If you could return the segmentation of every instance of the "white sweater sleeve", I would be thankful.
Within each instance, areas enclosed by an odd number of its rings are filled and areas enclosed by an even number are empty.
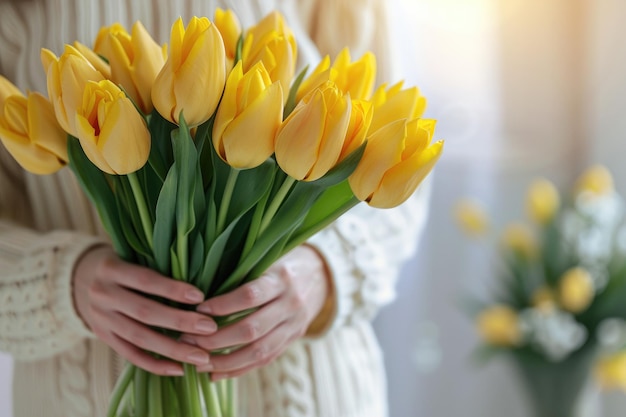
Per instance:
[[[0,350],[10,353],[18,360],[35,360],[54,355],[71,347],[81,340],[92,335],[75,311],[72,297],[71,280],[74,265],[79,257],[90,247],[102,241],[96,238],[72,232],[57,231],[43,235],[7,222],[0,221]]]
[[[335,310],[332,318],[326,321],[325,331],[360,320],[372,320],[380,307],[395,299],[395,286],[402,264],[415,253],[421,232],[425,224],[428,212],[429,183],[427,180],[410,199],[400,206],[393,209],[384,210],[371,208],[362,203],[341,217],[333,224],[311,238],[308,243],[316,248],[324,257],[330,270],[334,286],[333,291]]]

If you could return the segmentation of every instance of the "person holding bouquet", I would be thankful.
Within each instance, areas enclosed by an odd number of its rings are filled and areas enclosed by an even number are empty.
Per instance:
[[[384,417],[387,413],[384,367],[381,353],[370,323],[379,308],[393,298],[393,285],[403,261],[414,252],[427,209],[424,190],[393,210],[373,210],[362,204],[276,262],[260,278],[225,294],[204,301],[203,293],[189,284],[164,277],[149,269],[123,261],[115,254],[94,209],[68,168],[44,177],[26,173],[0,146],[0,349],[15,357],[14,417],[49,416],[103,416],[124,360],[158,375],[182,375],[182,363],[194,364],[200,372],[210,372],[213,380],[241,377],[248,417]],[[384,20],[383,0],[336,2],[331,0],[221,1],[114,1],[44,0],[14,1],[0,0],[0,72],[22,89],[46,90],[41,70],[39,45],[58,52],[64,43],[75,38],[86,43],[95,38],[100,27],[121,21],[128,28],[138,19],[159,40],[166,39],[170,23],[180,16],[187,20],[191,15],[213,16],[217,7],[232,8],[246,28],[274,9],[282,11],[297,37],[299,58],[303,63],[320,61],[320,53],[336,53],[344,46],[351,46],[355,55],[371,48],[378,57],[378,73],[388,78],[393,65]],[[213,318],[251,309],[257,310],[239,322],[219,329]],[[182,333],[177,341],[153,330],[153,326]],[[208,353],[234,346],[244,346],[230,354],[216,355]],[[171,301],[194,307],[183,310],[168,306]]]

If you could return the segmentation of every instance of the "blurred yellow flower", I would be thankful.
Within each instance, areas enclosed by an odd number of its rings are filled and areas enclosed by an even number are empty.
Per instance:
[[[504,305],[495,305],[482,311],[478,316],[476,320],[476,325],[479,333],[486,342],[493,345],[507,347],[519,345],[522,341],[522,334],[517,313],[511,307]]]
[[[594,290],[592,278],[589,272],[585,269],[581,267],[574,267],[565,272],[561,278],[559,284],[559,300],[562,307],[567,310],[573,313],[579,313],[588,308],[592,301],[594,296]]]
[[[370,136],[363,156],[355,171],[349,178],[351,188],[358,200],[365,201],[371,206],[379,208],[389,208],[397,206],[407,199],[430,172],[441,155],[443,148],[443,141],[431,143],[436,122],[434,120],[416,119],[409,121],[405,119],[390,123]]]
[[[533,307],[538,309],[544,312],[549,312],[553,310],[556,306],[556,301],[554,291],[550,287],[546,286],[542,286],[535,291],[532,296],[531,301]]]
[[[605,167],[601,165],[596,165],[587,169],[579,178],[576,184],[575,190],[577,194],[586,193],[593,197],[598,197],[610,194],[614,191],[614,187],[613,178],[610,171]]]
[[[205,17],[193,17],[185,29],[182,19],[178,19],[172,27],[170,42],[170,55],[157,77],[152,88],[152,100],[156,109],[163,117],[172,122],[178,124],[181,110],[188,125],[196,126],[208,120],[216,110],[222,95],[226,80],[226,59],[223,40],[218,29]]]
[[[243,169],[253,168],[261,164],[274,153],[274,145],[277,131],[282,121],[283,103],[282,89],[280,83],[272,82],[261,61],[244,74],[240,60],[228,77],[223,98],[217,112],[214,124],[212,138],[214,146],[220,158],[234,168]]]
[[[296,40],[291,30],[286,24],[282,15],[275,11],[265,17],[256,25],[249,28],[245,35],[242,51],[242,58],[245,72],[258,62],[262,61],[269,74],[272,81],[280,81],[284,94],[284,101],[286,101],[295,70],[297,57],[297,47]]]
[[[86,155],[99,169],[110,174],[122,175],[132,173],[143,167],[148,158],[151,144],[150,134],[145,121],[122,90],[109,80],[105,80],[98,82],[88,82],[85,88],[82,105],[77,109],[76,123],[77,127],[77,136]]]
[[[0,139],[8,151],[23,168],[35,174],[44,175],[54,173],[66,165],[68,161],[67,150],[67,135],[58,124],[54,112],[53,106],[45,97],[38,93],[30,93],[27,98],[20,94],[12,95],[0,102],[2,106],[0,114]],[[5,86],[0,86],[0,90],[9,91]]]
[[[343,147],[350,121],[351,113],[351,101],[330,80],[324,86],[313,91],[300,102],[279,128],[276,139],[275,155],[278,165],[290,176],[298,180],[311,181],[319,179],[337,164]]]
[[[527,259],[533,258],[537,253],[538,249],[536,239],[527,226],[521,223],[511,223],[503,231],[501,240],[503,245],[510,250]]]
[[[233,11],[229,9],[225,10],[217,7],[214,17],[214,23],[221,35],[224,43],[227,61],[227,70],[230,70],[233,66],[236,53],[237,44],[242,32],[240,23],[237,17]]]
[[[557,189],[552,182],[545,179],[536,179],[530,186],[527,193],[526,206],[529,217],[538,224],[543,225],[547,224],[553,219],[559,208],[560,204],[560,197]]]
[[[468,199],[463,199],[456,203],[454,210],[454,216],[462,231],[471,236],[483,236],[490,229],[489,220],[486,212],[482,204],[474,200]]]
[[[105,77],[75,48],[66,44],[64,52],[58,59],[54,53],[46,49],[42,49],[41,54],[42,62],[47,75],[48,96],[53,105],[58,123],[69,134],[77,136],[75,120],[77,108],[82,105],[83,97],[86,84],[90,81],[100,82]]]
[[[615,354],[605,356],[599,359],[594,370],[594,374],[601,387],[608,390],[613,389],[620,389],[626,391],[626,351],[622,351]]]
[[[167,56],[166,47],[158,45],[139,21],[132,26],[132,34],[128,33],[124,27],[118,23],[100,29],[94,45],[94,52],[108,59],[111,69],[111,79],[114,83],[123,87],[125,91],[145,114],[149,114],[153,109],[151,94],[154,81],[164,64]]]
[[[400,82],[387,89],[385,84],[378,88],[371,99],[374,106],[374,115],[370,129],[371,133],[392,122],[402,119],[407,119],[411,120],[422,117],[426,106],[426,100],[420,93],[418,88],[414,87],[403,89],[403,83]]]

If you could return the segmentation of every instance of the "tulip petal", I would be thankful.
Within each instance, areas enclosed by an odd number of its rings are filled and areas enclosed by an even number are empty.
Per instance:
[[[45,97],[38,93],[31,93],[28,98],[28,117],[29,135],[32,142],[51,153],[64,162],[68,162],[67,145],[67,135],[59,126],[51,103]]]
[[[23,93],[14,85],[10,81],[4,77],[0,75],[0,108],[1,110],[6,99],[11,96],[15,95],[19,96],[23,96]]]
[[[443,148],[443,141],[440,141],[427,148],[424,152],[418,153],[396,165],[387,171],[382,180],[379,188],[373,195],[368,204],[373,207],[382,208],[389,208],[397,206],[406,201],[424,179],[432,170],[441,155]]]
[[[11,132],[6,130],[0,125],[0,140],[12,157],[26,170],[35,174],[42,175],[46,175],[54,173],[63,167],[65,164],[54,155],[42,148]]]

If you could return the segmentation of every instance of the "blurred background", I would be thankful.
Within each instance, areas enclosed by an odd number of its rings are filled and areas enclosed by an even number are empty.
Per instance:
[[[426,116],[438,119],[437,138],[446,138],[446,151],[434,174],[429,223],[422,237],[419,253],[404,267],[396,302],[381,313],[375,324],[386,354],[392,417],[442,417],[462,415],[468,417],[530,417],[522,387],[506,361],[497,359],[479,368],[470,357],[478,341],[472,322],[459,306],[464,294],[485,292],[494,271],[488,251],[463,239],[452,220],[452,208],[458,199],[469,195],[485,201],[497,225],[523,216],[523,197],[527,184],[538,175],[548,178],[558,186],[567,187],[589,164],[602,163],[613,172],[617,191],[626,195],[626,165],[622,160],[626,154],[626,86],[625,1],[613,0],[389,0],[399,66],[407,84],[419,86],[429,102]],[[626,406],[626,397],[623,393],[592,390],[586,397],[590,416],[618,416]],[[0,353],[0,417],[10,416],[10,387],[11,361]]]

